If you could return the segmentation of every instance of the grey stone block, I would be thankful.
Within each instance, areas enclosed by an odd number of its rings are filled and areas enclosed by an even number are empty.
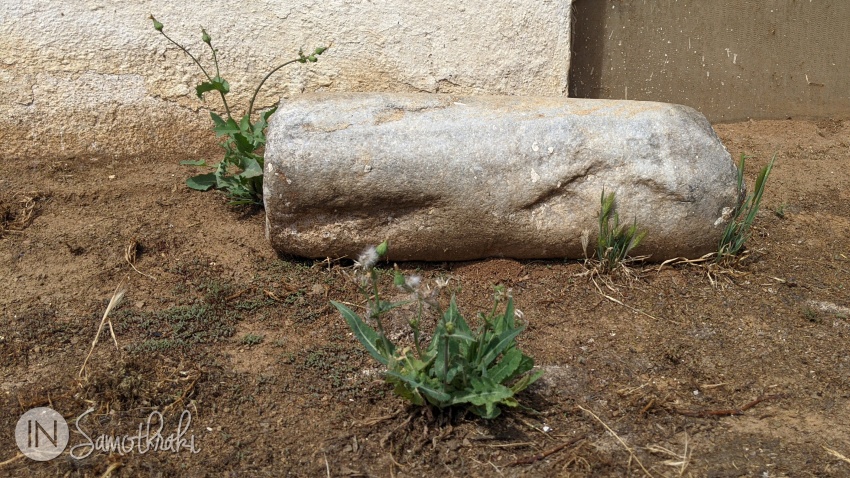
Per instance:
[[[602,191],[615,192],[621,222],[636,222],[649,233],[635,254],[651,254],[654,261],[681,256],[694,258],[716,249],[725,222],[723,211],[738,204],[736,166],[706,119],[692,108],[661,103],[540,97],[476,96],[377,93],[307,94],[282,103],[269,126],[264,184],[268,239],[279,253],[308,257],[354,257],[368,246],[390,239],[390,260],[454,261],[491,257],[532,258],[582,258],[581,231],[589,230],[593,246]]]

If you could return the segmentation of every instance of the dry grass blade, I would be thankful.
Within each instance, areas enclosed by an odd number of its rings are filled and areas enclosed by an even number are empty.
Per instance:
[[[634,452],[620,437],[616,432],[612,429],[593,412],[581,406],[578,406],[579,409],[589,414],[605,428],[622,446],[630,455],[630,460],[634,460],[645,474],[646,476],[651,477],[653,476],[644,466],[634,453]]]
[[[658,318],[641,310],[628,305],[617,299],[611,296],[604,293],[599,285],[596,281],[592,276],[591,279],[596,287],[597,291],[605,298],[615,303],[631,310],[635,312],[643,315],[654,320],[659,320]],[[670,321],[676,323],[678,322],[672,321]]]
[[[84,361],[78,376],[82,377],[86,366],[98,342],[100,335],[105,324],[108,324],[110,334],[114,342],[116,349],[120,350],[112,325],[111,321],[107,320],[110,312],[120,304],[126,292],[126,278],[120,282],[112,296],[100,323],[95,337],[93,341],[89,352]]]
[[[713,260],[716,255],[716,252],[711,252],[699,258],[695,259],[689,259],[682,257],[678,257],[666,260],[660,264],[656,270],[656,272],[660,272],[665,266],[672,266],[684,264],[693,265],[697,265],[702,264],[710,260]]]
[[[659,445],[651,445],[646,449],[653,453],[669,456],[673,458],[660,462],[664,465],[678,468],[678,473],[680,477],[683,476],[690,462],[693,449],[689,447],[689,438],[687,433],[684,438],[684,451],[680,454]]]
[[[509,467],[520,465],[526,465],[534,463],[547,458],[552,455],[566,448],[571,446],[580,441],[586,439],[586,434],[581,434],[555,447],[534,455],[518,459],[504,466]]]
[[[127,263],[131,266],[133,270],[142,275],[151,279],[155,280],[155,277],[148,274],[142,272],[137,269],[135,265],[136,262],[139,244],[134,238],[130,243],[125,250],[125,259]]]
[[[331,477],[331,475],[329,463],[326,455],[324,455],[324,458],[327,476],[329,478]]]
[[[747,275],[747,273],[736,269],[737,266],[749,256],[749,251],[745,251],[737,255],[729,257],[720,262],[716,262],[717,252],[712,252],[704,255],[696,259],[688,259],[683,257],[679,257],[666,260],[657,267],[656,272],[662,271],[664,267],[669,266],[685,265],[696,266],[703,268],[712,286],[716,288],[720,285],[719,279],[722,275],[731,281],[730,277],[738,277]]]
[[[822,446],[829,454],[849,464],[850,464],[850,458],[848,458],[837,451],[832,449],[825,446]]]
[[[400,415],[405,409],[400,409],[395,412],[391,414],[383,416],[372,418],[367,419],[360,421],[356,421],[352,422],[352,426],[357,427],[372,426],[381,422],[392,419]]]
[[[119,462],[112,462],[107,468],[101,477],[102,478],[108,478],[112,476],[114,471],[115,471],[123,466],[123,463]]]
[[[20,452],[18,452],[15,456],[9,459],[2,462],[0,462],[0,467],[2,467],[10,464],[22,458],[24,458],[24,454]]]
[[[35,218],[38,211],[38,203],[42,200],[48,199],[51,195],[42,192],[34,191],[35,192],[19,193],[14,195],[8,194],[0,198],[0,238],[7,232],[18,232],[23,230],[30,225]]]

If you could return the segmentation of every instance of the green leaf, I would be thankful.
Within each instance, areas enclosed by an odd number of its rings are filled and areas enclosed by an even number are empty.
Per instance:
[[[225,126],[226,125],[226,121],[221,117],[215,113],[214,112],[210,112],[211,119],[213,120],[214,124],[214,128],[220,128]]]
[[[482,358],[480,364],[481,367],[487,367],[491,363],[504,351],[513,345],[514,340],[524,329],[524,327],[519,327],[513,330],[508,330],[503,333],[495,340],[487,344],[487,348],[485,354]]]
[[[238,176],[242,178],[249,178],[262,177],[264,171],[255,158],[245,157],[241,165],[240,166],[243,170]]]
[[[203,159],[199,159],[201,160],[186,160],[180,161],[181,166],[182,165],[197,166],[205,166],[207,165],[205,160]]]
[[[494,321],[494,332],[497,334],[501,334],[507,330],[511,330],[515,328],[515,323],[514,319],[515,315],[515,309],[512,297],[509,297],[507,303],[505,313],[498,317]]]
[[[413,300],[405,300],[403,301],[395,302],[381,301],[378,305],[379,313],[382,314],[389,311],[402,306],[409,304],[413,302]]]
[[[230,89],[229,83],[225,80],[219,77],[215,77],[210,81],[200,83],[196,87],[196,93],[199,99],[203,99],[204,94],[211,91],[219,91],[222,95],[226,95]]]
[[[261,117],[263,122],[267,124],[270,117],[276,112],[278,107],[276,106],[275,106],[262,113]]]
[[[209,173],[191,177],[186,180],[186,184],[189,188],[201,191],[206,191],[215,186],[217,182],[215,173]]]
[[[405,382],[401,381],[397,381],[394,388],[394,393],[399,396],[409,401],[415,405],[421,406],[425,404],[423,397],[417,392],[409,387]]]
[[[446,337],[450,339],[457,339],[461,340],[465,342],[475,342],[476,338],[472,337],[470,334],[466,333],[461,333],[456,330],[457,331],[453,334],[447,334]]]
[[[512,393],[518,393],[525,389],[530,385],[540,378],[543,374],[543,370],[541,370],[533,374],[524,375],[521,379],[514,383],[511,387]]]
[[[249,116],[246,114],[241,120],[239,126],[242,133],[247,136],[252,136],[253,134],[252,127]]]
[[[500,384],[512,377],[518,369],[523,357],[522,352],[515,348],[512,348],[505,353],[500,361],[492,367],[487,370],[487,376],[495,382]]]
[[[245,135],[237,132],[230,135],[235,142],[239,151],[242,153],[252,153],[255,149],[252,139]]]
[[[412,390],[416,391],[422,394],[433,404],[440,407],[448,405],[453,396],[439,389],[436,385],[423,380],[419,380],[393,371],[388,371],[386,374],[408,384]]]
[[[381,338],[377,332],[366,324],[360,317],[343,304],[331,300],[331,304],[340,312],[357,339],[375,359],[385,366],[389,363],[389,356],[385,356],[380,352],[386,348],[380,344]]]
[[[522,354],[522,358],[518,367],[511,376],[510,376],[505,380],[510,380],[529,371],[533,369],[534,365],[534,359],[524,354]]]
[[[240,133],[239,125],[231,118],[220,123],[216,122],[214,130],[218,138],[219,137],[225,135],[231,136]],[[213,115],[211,112],[211,116]]]
[[[453,394],[451,404],[461,404],[468,403],[474,405],[470,409],[475,413],[487,419],[495,418],[500,412],[497,406],[500,403],[511,399],[513,395],[513,391],[509,388],[496,383],[486,378],[478,379],[472,378],[470,382],[472,386],[472,391],[466,390],[459,393]]]
[[[472,332],[468,325],[460,313],[457,307],[456,300],[454,296],[452,296],[449,309],[446,313],[446,320],[454,323],[457,331],[462,332],[467,334],[471,334]]]
[[[476,406],[471,406],[467,409],[475,414],[483,418],[488,419],[493,419],[499,416],[501,412],[500,408],[494,407],[490,407]]]

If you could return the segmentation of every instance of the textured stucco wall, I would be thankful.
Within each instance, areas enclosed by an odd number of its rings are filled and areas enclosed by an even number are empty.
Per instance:
[[[222,74],[232,85],[228,99],[238,113],[245,108],[251,91],[268,69],[295,56],[299,47],[307,51],[333,41],[333,46],[316,64],[291,66],[273,76],[261,94],[259,106],[270,106],[282,98],[313,90],[423,92],[566,96],[569,67],[571,0],[518,0],[495,2],[489,0],[408,2],[397,0],[279,0],[224,2],[118,1],[0,0],[0,87],[4,93],[0,108],[0,133],[4,137],[3,159],[31,157],[195,157],[215,152],[216,142],[209,130],[208,112],[193,93],[200,74],[189,58],[154,31],[148,15],[152,13],[165,25],[166,32],[198,54],[206,54],[200,39],[200,25],[206,28],[220,52]],[[219,102],[210,94],[207,106],[219,109]]]

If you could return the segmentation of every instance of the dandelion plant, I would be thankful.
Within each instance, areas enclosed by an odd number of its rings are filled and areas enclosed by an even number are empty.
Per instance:
[[[233,115],[226,96],[230,91],[230,83],[222,77],[219,69],[218,50],[212,46],[212,38],[205,29],[201,28],[201,38],[210,50],[215,75],[204,66],[202,62],[185,47],[165,33],[163,24],[150,15],[155,30],[185,53],[199,68],[206,79],[196,86],[196,94],[203,102],[205,93],[216,91],[221,97],[224,109],[224,118],[211,110],[210,115],[213,122],[216,136],[224,138],[221,144],[225,151],[224,159],[216,166],[216,172],[194,176],[186,180],[187,186],[193,189],[204,191],[214,187],[225,191],[231,200],[231,204],[253,204],[262,205],[262,187],[264,159],[260,150],[266,143],[265,131],[270,117],[275,113],[276,106],[261,113],[257,121],[252,123],[255,101],[261,88],[271,75],[286,66],[295,63],[314,63],[329,47],[317,47],[313,53],[305,55],[301,49],[298,53],[298,57],[285,62],[274,68],[260,81],[251,98],[245,115],[237,122]],[[197,166],[206,166],[205,161],[185,161],[181,164]]]
[[[441,409],[452,406],[464,406],[474,413],[484,418],[494,418],[500,414],[500,406],[515,407],[519,405],[515,395],[526,388],[541,376],[542,372],[530,373],[535,362],[516,347],[515,339],[525,328],[515,322],[516,312],[512,298],[508,297],[502,310],[500,305],[506,295],[497,293],[493,310],[487,315],[479,314],[480,325],[473,329],[462,316],[453,296],[446,312],[439,312],[434,331],[429,343],[425,344],[421,335],[424,303],[439,310],[439,305],[432,292],[427,290],[418,276],[406,277],[397,272],[393,281],[397,287],[412,294],[411,301],[391,303],[382,299],[378,286],[379,272],[374,267],[378,257],[386,253],[386,242],[377,248],[371,248],[360,257],[357,265],[363,270],[359,283],[367,299],[367,312],[363,318],[343,304],[331,301],[332,305],[338,309],[356,337],[374,359],[386,367],[385,380],[393,385],[396,394],[416,405],[430,405]],[[401,347],[390,341],[384,328],[383,316],[391,310],[412,301],[418,304],[414,317],[409,320],[413,341],[412,346]]]

